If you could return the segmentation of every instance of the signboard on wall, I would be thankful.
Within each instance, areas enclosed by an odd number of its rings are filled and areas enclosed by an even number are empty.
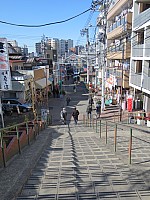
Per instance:
[[[8,52],[8,48],[7,39],[5,38],[0,38],[0,89],[3,90],[12,90],[11,76],[10,72],[9,59]]]

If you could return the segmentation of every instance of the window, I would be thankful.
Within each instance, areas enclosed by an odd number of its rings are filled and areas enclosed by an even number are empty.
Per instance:
[[[137,33],[137,36],[138,44],[144,44],[144,30],[142,31]]]
[[[140,3],[140,13],[150,8],[150,4],[148,3]]]
[[[135,62],[135,73],[139,74],[142,73],[142,60],[139,60]]]

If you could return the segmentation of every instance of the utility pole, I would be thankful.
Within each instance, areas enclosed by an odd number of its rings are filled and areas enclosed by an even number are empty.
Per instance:
[[[104,14],[102,24],[104,32],[103,41],[103,55],[104,57],[102,69],[102,91],[101,106],[101,111],[104,111],[105,107],[105,89],[106,73],[106,55],[107,51],[106,46],[107,35],[106,32],[107,20],[107,16],[108,4],[107,0],[105,0],[103,3],[104,10]]]
[[[86,33],[87,41],[87,46],[86,50],[87,54],[87,84],[89,84],[89,66],[90,68],[89,63],[89,48],[90,44],[89,39],[89,28],[86,28],[81,30],[81,34],[83,37]]]
[[[122,53],[122,59],[121,72],[121,87],[120,96],[121,94],[120,99],[120,123],[122,120],[122,104],[123,96],[122,98],[123,94],[123,71],[124,57],[124,42],[123,40]]]

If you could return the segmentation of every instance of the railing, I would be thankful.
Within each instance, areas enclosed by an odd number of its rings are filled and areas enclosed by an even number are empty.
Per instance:
[[[23,148],[21,147],[26,145],[26,143],[24,140],[24,144],[21,145],[21,136],[23,133],[24,130],[26,134],[27,145],[30,145],[30,143],[32,139],[36,140],[37,135],[39,135],[40,131],[44,130],[48,125],[52,124],[52,116],[50,115],[48,115],[46,120],[45,121],[41,121],[41,119],[30,121],[29,122],[26,118],[24,122],[15,125],[9,126],[5,128],[1,128],[0,131],[0,161],[2,161],[3,165],[3,167],[6,167],[7,161],[11,158],[7,159],[6,156],[6,140],[8,140],[11,138],[15,137],[17,140],[17,146],[18,150],[15,151],[20,154],[21,154],[22,149]]]
[[[115,116],[114,118],[114,122],[112,119],[112,121],[100,118],[97,118],[95,114],[91,119],[86,117],[86,115],[83,115],[83,125],[90,128],[94,128],[92,129],[95,130],[96,134],[99,134],[99,137],[102,142],[103,142],[111,148],[114,152],[118,152],[118,155],[124,156],[122,157],[127,160],[127,163],[132,164],[132,158],[133,146],[134,148],[134,154],[136,149],[136,147],[134,145],[135,139],[137,142],[142,140],[142,141],[146,143],[150,143],[150,142],[147,141],[145,137],[143,140],[143,136],[142,134],[146,132],[146,133],[150,133],[150,130],[146,129],[145,131],[143,128],[143,130],[133,127],[128,126],[123,123],[116,122]],[[145,115],[145,113],[143,112],[141,113]],[[127,125],[129,121],[130,120],[128,120]],[[123,143],[124,145],[124,146],[122,145]],[[134,143],[133,141],[134,138]]]
[[[150,19],[150,8],[146,10],[141,13],[135,17],[134,21],[133,22],[133,28],[139,27],[143,25],[145,23]]]
[[[127,21],[126,17],[124,17],[119,20],[115,22],[111,25],[110,24],[110,28],[109,26],[107,30],[108,30],[108,33],[112,31],[120,26],[123,26],[125,29],[127,26],[126,27],[127,23],[126,19]],[[124,29],[124,31],[125,31],[125,30]]]

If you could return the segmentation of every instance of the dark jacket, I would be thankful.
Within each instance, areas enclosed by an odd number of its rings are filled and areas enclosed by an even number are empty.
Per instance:
[[[76,119],[78,119],[79,111],[78,110],[74,110],[72,114],[72,116]]]
[[[87,108],[86,112],[88,113],[88,114],[92,112],[92,107],[89,105]]]

